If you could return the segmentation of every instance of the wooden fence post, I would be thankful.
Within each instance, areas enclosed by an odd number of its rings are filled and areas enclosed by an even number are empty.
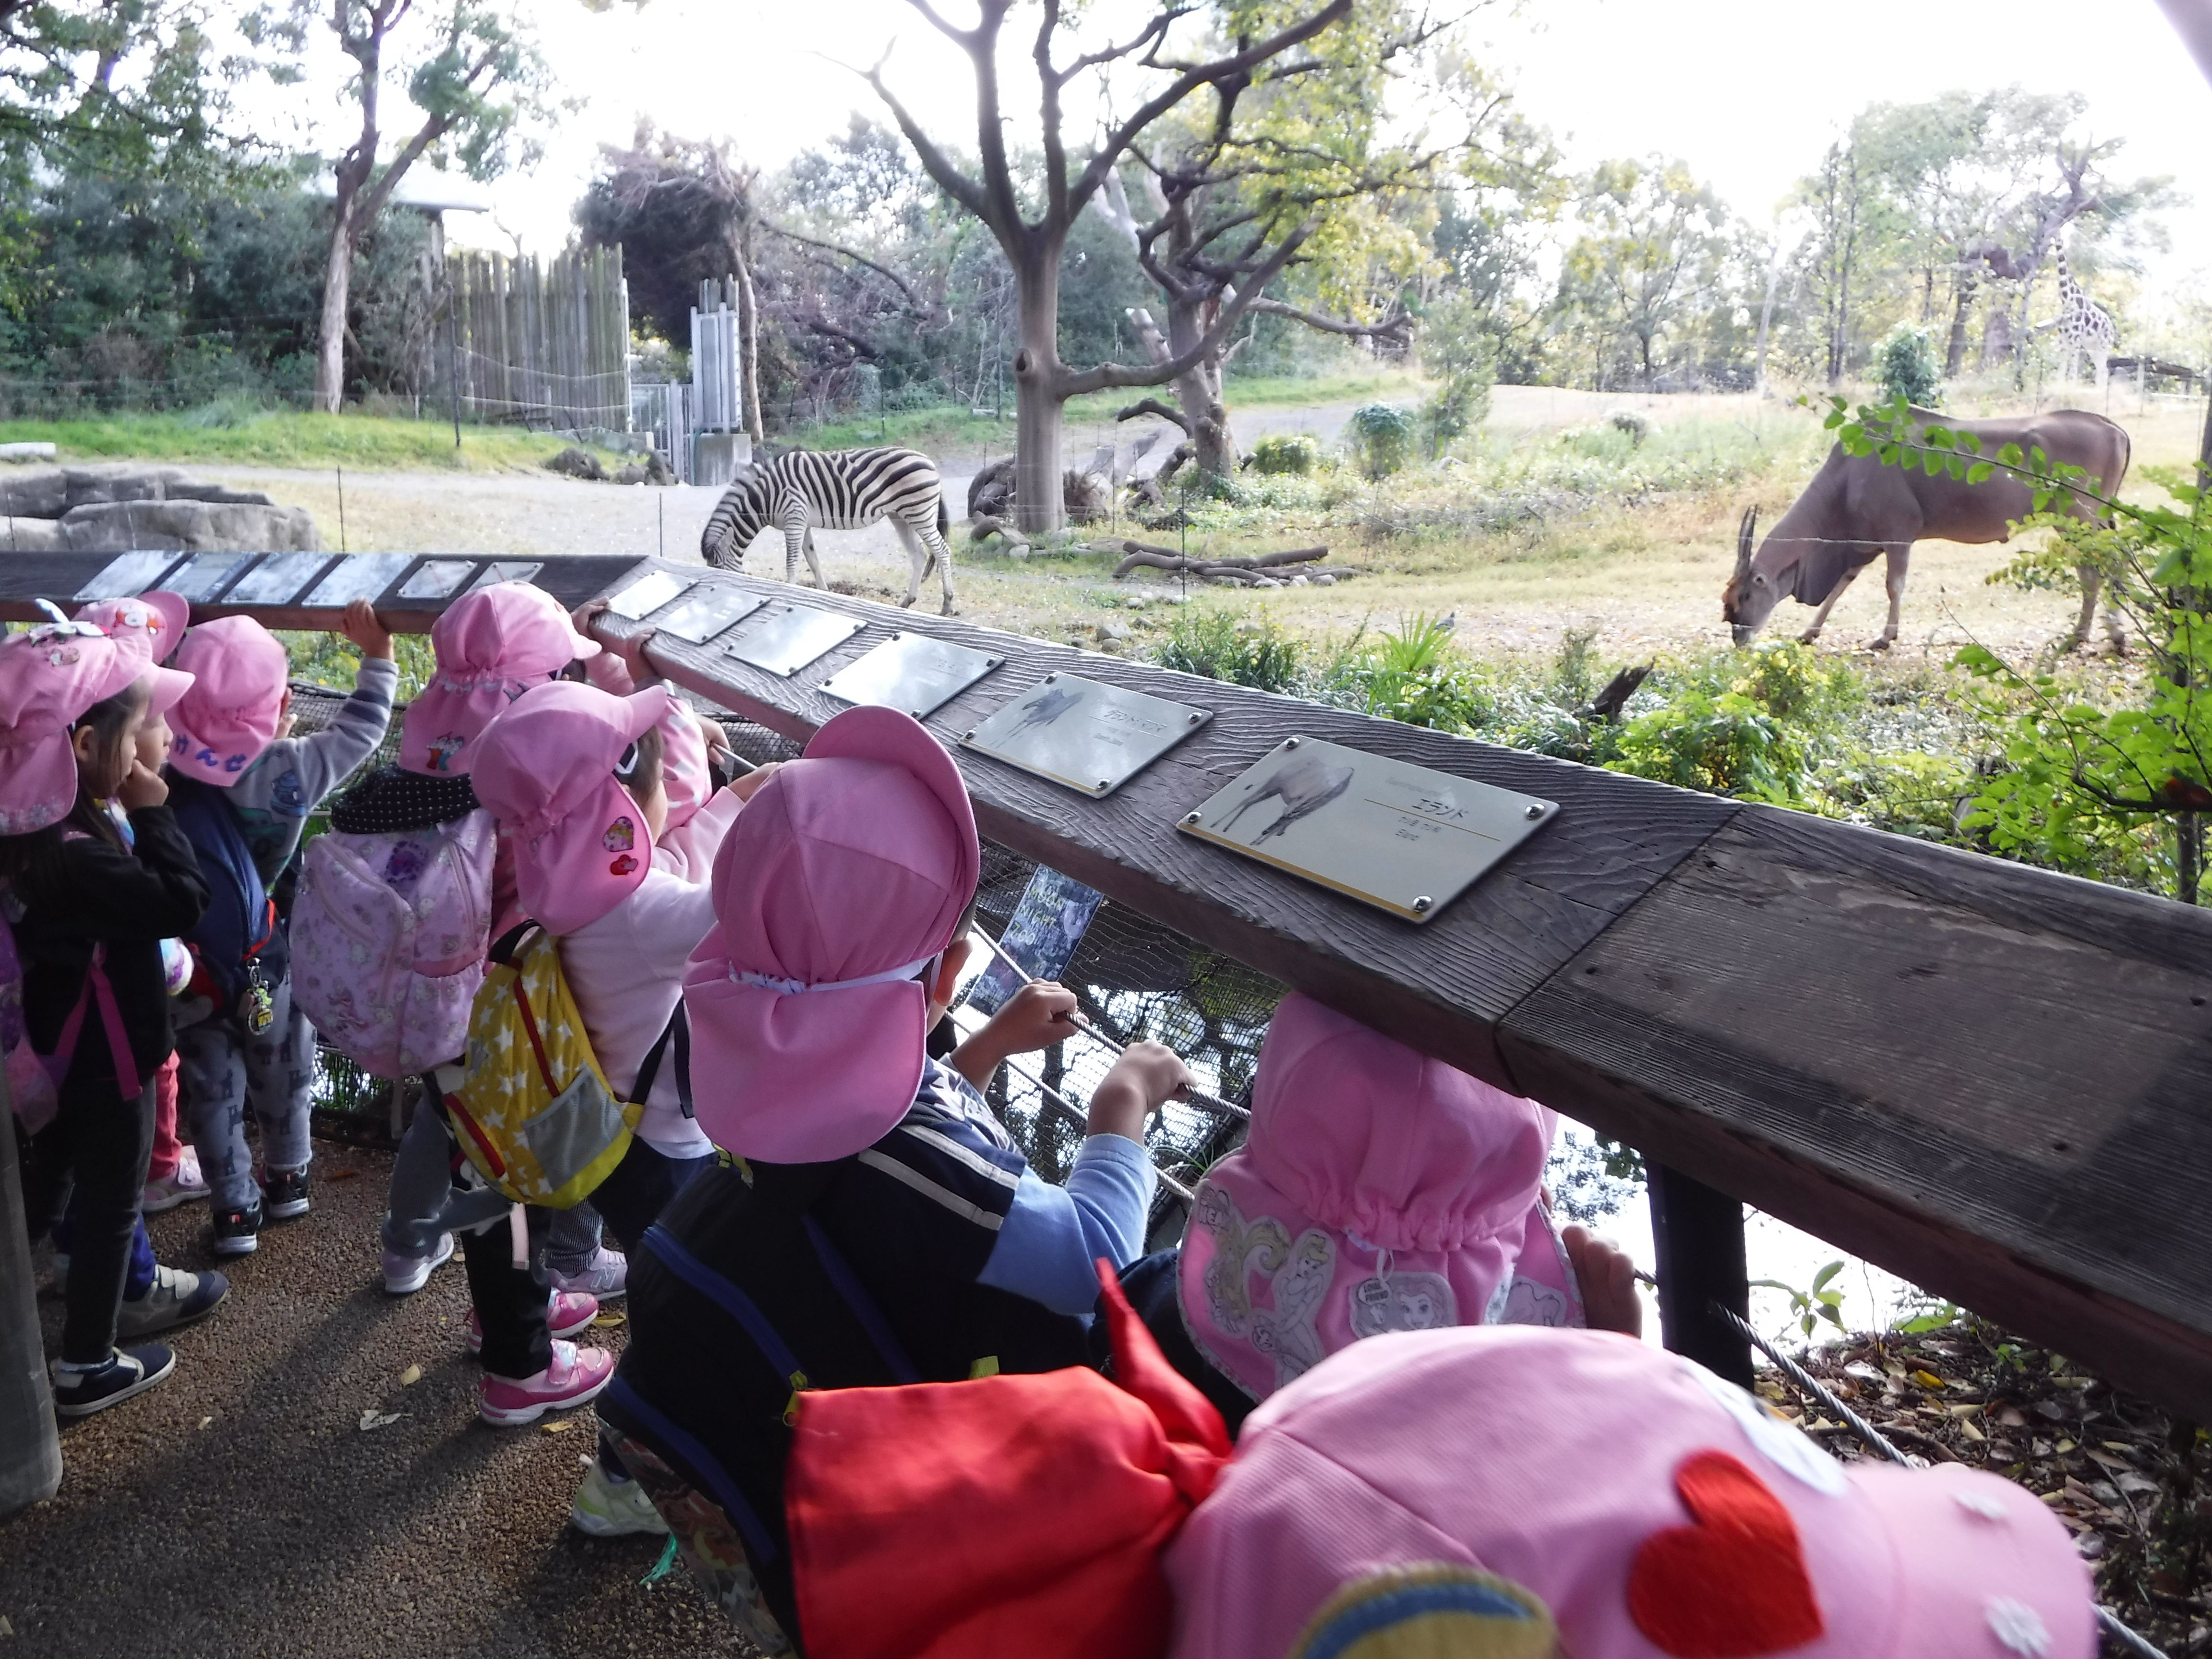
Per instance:
[[[1742,1203],[1674,1170],[1647,1159],[1648,1192],[1655,1245],[1663,1342],[1668,1348],[1702,1364],[1719,1376],[1748,1388],[1753,1381],[1750,1344],[1711,1310],[1716,1303],[1749,1319],[1747,1266]]]
[[[52,1497],[59,1486],[63,1468],[38,1317],[17,1162],[15,1128],[4,1075],[0,1075],[0,1517]]]

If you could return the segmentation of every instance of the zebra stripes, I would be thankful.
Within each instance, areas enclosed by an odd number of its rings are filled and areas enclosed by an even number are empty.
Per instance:
[[[908,448],[885,447],[830,452],[793,451],[743,471],[719,501],[702,533],[701,549],[707,563],[740,569],[744,551],[756,537],[772,525],[783,529],[787,552],[786,580],[795,581],[798,558],[803,550],[817,587],[825,585],[811,535],[812,526],[837,530],[860,529],[888,517],[910,557],[909,590],[902,605],[913,605],[932,562],[941,569],[944,615],[955,612],[950,551],[944,535],[950,526],[937,469],[929,458]]]

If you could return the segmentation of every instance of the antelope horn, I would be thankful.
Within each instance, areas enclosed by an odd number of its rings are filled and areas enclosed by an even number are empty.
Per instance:
[[[1736,574],[1740,576],[1748,574],[1753,556],[1757,510],[1755,505],[1747,510],[1741,520],[1737,546]]]

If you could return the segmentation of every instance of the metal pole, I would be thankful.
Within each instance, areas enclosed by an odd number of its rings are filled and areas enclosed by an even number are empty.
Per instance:
[[[15,1128],[3,1070],[0,1070],[0,1517],[51,1498],[59,1487],[63,1467],[42,1345],[17,1162]]]
[[[459,385],[458,370],[457,328],[453,308],[453,299],[449,290],[447,318],[449,394],[455,446],[457,452],[462,447],[462,438],[459,415]]]
[[[335,469],[337,480],[337,509],[341,538],[341,553],[344,554],[348,552],[343,484],[343,467],[337,465]]]
[[[1010,1060],[1001,1062],[1006,1070],[1038,1090],[1048,1103],[1058,1109],[1080,1127],[1088,1127],[1088,1115],[1075,1107],[1055,1089],[1037,1076],[1018,1066]],[[1187,1202],[1194,1199],[1193,1190],[1159,1168],[1155,1161],[1155,1174],[1162,1185]]]
[[[1662,1340],[1666,1347],[1698,1362],[1723,1377],[1749,1389],[1753,1376],[1750,1345],[1741,1334],[1712,1310],[1716,1305],[1748,1317],[1748,1279],[1742,1203],[1674,1170],[1647,1160],[1648,1188],[1660,1294]]]

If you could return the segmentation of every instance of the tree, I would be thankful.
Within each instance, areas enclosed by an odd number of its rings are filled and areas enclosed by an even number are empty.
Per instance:
[[[319,313],[315,400],[328,413],[339,410],[344,389],[344,344],[354,256],[410,169],[427,153],[482,182],[495,178],[529,153],[524,125],[547,110],[548,71],[526,27],[497,0],[446,0],[411,51],[394,53],[402,27],[415,13],[417,0],[291,0],[288,12],[258,14],[251,24],[254,39],[300,47],[313,27],[326,27],[355,66],[349,89],[360,114],[357,136],[333,164],[331,223]],[[388,73],[400,76],[418,122],[386,157],[383,98]]]
[[[191,0],[0,0],[0,144],[17,152],[27,148],[94,153],[108,166],[143,165],[158,153],[184,154],[222,145],[228,88],[244,66],[219,58],[204,8]]]
[[[1562,308],[1595,319],[1601,333],[1597,343],[1601,382],[1617,377],[1648,388],[1657,382],[1671,337],[1687,330],[1718,281],[1728,249],[1729,211],[1710,188],[1698,184],[1682,162],[1656,157],[1645,161],[1603,162],[1588,177],[1577,211],[1585,231],[1566,251],[1559,287]]]
[[[979,0],[976,24],[963,28],[940,15],[930,0],[909,0],[918,13],[968,55],[977,87],[976,164],[971,172],[928,135],[886,82],[881,62],[866,74],[933,181],[992,232],[1011,269],[1017,294],[1017,496],[1019,528],[1032,535],[1057,530],[1064,519],[1060,462],[1064,405],[1070,398],[1102,389],[1163,385],[1189,371],[1220,344],[1306,239],[1293,230],[1279,237],[1266,260],[1241,276],[1239,289],[1203,337],[1168,360],[1136,367],[1108,361],[1078,369],[1060,361],[1058,331],[1061,258],[1073,227],[1133,146],[1194,93],[1209,87],[1225,106],[1270,76],[1304,73],[1310,60],[1297,50],[1351,15],[1353,0],[1300,0],[1285,10],[1279,0],[1226,0],[1208,15],[1232,46],[1211,56],[1180,57],[1180,24],[1194,9],[1182,0],[1168,0],[1125,40],[1107,40],[1062,58],[1062,29],[1072,21],[1066,0],[1036,0],[1037,23],[1030,53],[1037,82],[1040,176],[1024,178],[1007,139],[999,46],[1018,0]],[[1070,87],[1090,79],[1103,94],[1115,70],[1140,80],[1127,115],[1106,115],[1085,155],[1070,156],[1064,106]]]

